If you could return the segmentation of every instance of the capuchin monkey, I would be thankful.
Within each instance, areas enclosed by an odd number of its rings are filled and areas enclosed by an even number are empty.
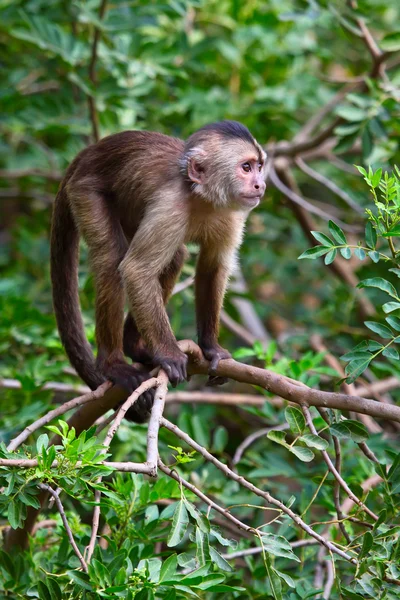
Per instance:
[[[61,184],[55,201],[51,237],[51,272],[54,308],[61,340],[73,367],[92,390],[108,379],[131,392],[149,377],[149,371],[143,372],[127,362],[124,356],[153,368],[158,365],[165,370],[173,387],[187,378],[187,357],[178,347],[165,308],[186,257],[185,242],[197,242],[200,247],[196,270],[195,285],[198,343],[206,359],[210,361],[210,374],[215,374],[219,361],[231,357],[218,343],[219,317],[228,278],[241,240],[247,215],[260,201],[265,191],[265,153],[246,127],[236,121],[224,121],[203,126],[185,142],[159,133],[142,131],[128,131],[109,136],[83,150],[71,163]],[[85,335],[78,295],[79,236],[87,243],[96,292],[96,339],[98,351],[96,361]],[[130,410],[128,418],[137,422],[147,420],[155,394],[151,390],[141,397]],[[125,296],[128,302],[129,312],[124,324]]]

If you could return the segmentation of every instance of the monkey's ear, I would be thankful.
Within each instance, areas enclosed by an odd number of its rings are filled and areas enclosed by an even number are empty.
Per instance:
[[[206,176],[205,172],[204,159],[206,155],[205,151],[200,148],[188,158],[187,169],[189,179],[194,183],[200,184],[204,184]]]

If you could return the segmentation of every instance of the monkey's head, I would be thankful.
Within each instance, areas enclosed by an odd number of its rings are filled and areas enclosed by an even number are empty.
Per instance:
[[[250,210],[258,204],[265,191],[265,166],[266,154],[245,126],[235,121],[222,121],[205,126],[190,136],[186,143],[181,163],[182,171],[191,184],[192,192],[219,206],[243,210]]]

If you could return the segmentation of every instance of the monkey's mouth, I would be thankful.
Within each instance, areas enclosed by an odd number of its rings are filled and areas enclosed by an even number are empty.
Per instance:
[[[262,193],[257,195],[245,196],[241,196],[241,201],[242,199],[243,203],[249,206],[256,206],[260,201],[262,197]]]

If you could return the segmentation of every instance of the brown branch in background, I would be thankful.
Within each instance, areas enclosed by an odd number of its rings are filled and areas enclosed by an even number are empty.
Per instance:
[[[241,459],[245,450],[253,444],[254,442],[263,437],[266,437],[269,432],[273,430],[283,431],[289,428],[288,422],[283,424],[264,428],[254,432],[245,438],[237,448],[233,457],[232,461],[232,465],[235,466]]]
[[[291,202],[296,204],[303,209],[320,217],[326,221],[330,220],[334,220],[339,223],[341,227],[346,228],[346,224],[335,218],[334,216],[327,213],[306,200],[298,193],[291,188],[287,186],[285,182],[278,175],[277,170],[273,167],[271,167],[270,174],[270,180],[274,187],[287,197]],[[280,172],[283,169],[279,168]]]
[[[97,82],[96,69],[97,56],[98,44],[100,39],[101,33],[99,28],[95,26],[94,31],[94,35],[91,54],[91,58],[89,68],[89,78],[92,84],[94,93]],[[98,115],[94,96],[89,95],[88,100],[90,117],[92,125],[92,132],[95,143],[100,139]],[[101,0],[98,17],[100,21],[103,20],[105,13],[107,4],[107,0]]]
[[[340,377],[346,377],[346,375],[343,366],[337,358],[329,352],[322,340],[322,337],[317,334],[312,335],[310,340],[312,348],[318,352],[322,352],[325,353],[324,361],[332,368],[335,369]],[[352,415],[352,417],[359,418],[371,433],[380,433],[383,431],[382,427],[367,415]],[[355,388],[354,384],[349,384],[345,382],[341,383],[341,388],[346,393],[350,395],[355,395]]]
[[[49,485],[41,483],[39,486],[42,490],[50,494],[54,499],[61,517],[68,537],[71,545],[81,564],[82,568],[87,574],[88,568],[87,564],[76,543],[67,519],[65,513],[62,503],[59,497],[59,493],[52,489]]]
[[[354,494],[333,464],[331,459],[329,455],[326,450],[321,450],[321,454],[329,470],[349,497],[359,506],[372,518],[377,521],[379,517],[372,511]],[[318,436],[318,433],[313,423],[311,415],[308,406],[304,403],[301,407],[303,413],[307,424],[312,434]]]
[[[351,208],[360,214],[364,214],[365,210],[355,201],[351,197],[348,193],[343,190],[332,181],[326,177],[316,171],[304,162],[304,160],[299,157],[295,159],[295,164],[306,174],[319,183],[320,183],[328,189],[333,193],[339,197]]]
[[[56,418],[77,407],[96,400],[103,397],[104,395],[112,386],[112,382],[105,382],[95,390],[83,395],[63,404],[57,408],[48,412],[48,413],[28,426],[15,438],[10,442],[7,448],[8,452],[14,452],[34,431],[47,424]]]
[[[348,554],[344,552],[335,546],[316,532],[295,513],[283,503],[275,498],[268,492],[263,491],[247,480],[230,469],[184,432],[175,425],[164,418],[160,424],[176,435],[199,453],[208,461],[215,465],[224,475],[265,500],[270,504],[278,508],[289,517],[302,529],[312,537],[318,541],[332,552],[355,564],[357,561]]]
[[[349,268],[344,259],[338,258],[327,267],[335,274],[340,281],[344,282],[350,287],[354,289],[359,308],[360,314],[363,320],[368,319],[371,315],[375,314],[375,309],[373,305],[362,291],[356,288],[359,280]],[[288,204],[296,217],[306,237],[314,247],[315,241],[310,231],[318,229],[310,214],[300,206],[292,202]],[[280,178],[287,188],[294,190],[298,194],[300,193],[291,171],[287,165],[281,164],[281,169],[279,173]]]

